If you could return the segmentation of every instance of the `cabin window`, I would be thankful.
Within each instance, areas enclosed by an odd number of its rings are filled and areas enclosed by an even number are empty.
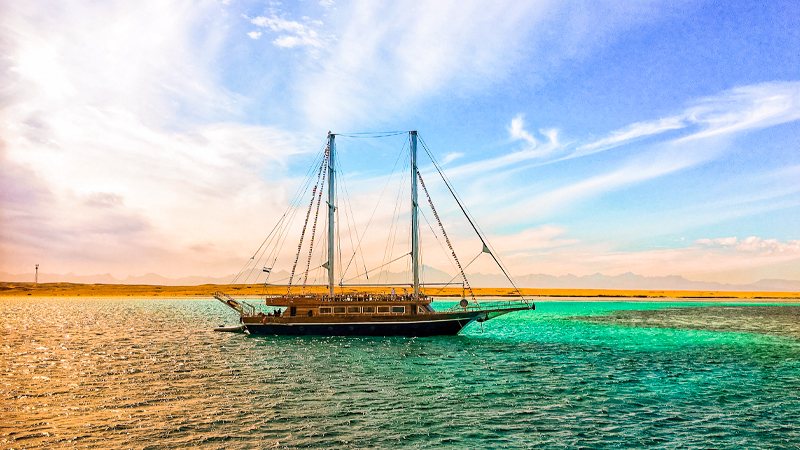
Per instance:
[[[360,312],[360,307],[356,307],[350,306],[351,307],[347,307],[347,313],[350,314],[359,314]]]
[[[419,313],[423,313],[427,312],[425,308],[422,306],[418,306],[418,311]]]
[[[334,314],[345,314],[346,310],[347,309],[343,306],[336,306],[338,307],[334,307],[333,310]]]
[[[392,306],[391,309],[392,309],[392,313],[405,313],[406,308],[404,307],[406,306]]]
[[[319,310],[319,314],[331,314],[332,310],[332,308],[330,307],[320,307]]]
[[[367,314],[370,313],[375,313],[375,307],[373,306],[364,306],[362,309],[363,313]]]
[[[391,307],[387,306],[378,306],[377,309],[378,313],[390,313],[391,311]]]

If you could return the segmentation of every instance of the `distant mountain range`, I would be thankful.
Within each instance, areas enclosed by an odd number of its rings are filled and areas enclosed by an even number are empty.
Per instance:
[[[731,284],[712,282],[691,281],[679,276],[648,277],[629,273],[613,276],[598,274],[579,276],[572,275],[556,276],[541,274],[533,274],[515,277],[515,281],[519,287],[554,289],[623,289],[646,290],[698,290],[721,291],[777,291],[800,292],[800,280],[764,279],[748,284]],[[110,274],[87,275],[39,273],[39,283],[63,282],[93,284],[125,284],[179,286],[185,286],[207,284],[229,284],[235,276],[212,277],[194,276],[172,279],[154,273],[118,279]],[[509,287],[510,285],[503,275],[474,273],[466,275],[472,287]],[[370,277],[370,282],[378,284],[401,284],[408,283],[410,279],[409,272],[388,272],[384,271]],[[427,283],[448,283],[454,278],[445,272],[426,266],[423,270],[423,280]],[[11,282],[32,282],[35,278],[33,273],[18,275],[0,272],[0,281]],[[285,271],[272,273],[271,279],[280,284],[289,278],[289,273]],[[453,282],[458,285],[460,280],[456,278]]]

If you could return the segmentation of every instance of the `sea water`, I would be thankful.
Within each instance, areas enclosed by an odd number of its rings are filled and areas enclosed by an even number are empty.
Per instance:
[[[791,335],[759,331],[760,312],[748,318],[747,306],[736,307],[733,330],[704,329],[703,306],[687,310],[684,303],[541,302],[535,311],[518,312],[466,328],[460,336],[424,338],[264,337],[212,332],[212,327],[238,323],[232,311],[213,299],[34,299],[0,298],[0,448],[454,448],[798,448],[800,444],[800,341]],[[657,310],[664,320],[650,314],[646,325],[631,319],[629,311]],[[672,313],[694,318],[692,323],[670,319]],[[733,331],[746,321],[748,333]],[[782,310],[796,306],[765,306]]]

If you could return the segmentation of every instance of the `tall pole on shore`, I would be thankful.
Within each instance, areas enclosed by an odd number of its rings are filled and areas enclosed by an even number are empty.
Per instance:
[[[38,284],[38,272],[39,264],[36,264],[35,267],[35,284]]]

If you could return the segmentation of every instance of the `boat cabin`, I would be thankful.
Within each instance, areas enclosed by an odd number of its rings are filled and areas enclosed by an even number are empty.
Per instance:
[[[425,296],[415,299],[410,295],[353,294],[349,295],[337,295],[331,300],[326,296],[317,295],[305,296],[284,296],[267,298],[265,302],[267,306],[286,307],[280,317],[313,317],[317,316],[357,318],[359,316],[401,316],[435,313],[435,311],[430,305],[431,299]]]

